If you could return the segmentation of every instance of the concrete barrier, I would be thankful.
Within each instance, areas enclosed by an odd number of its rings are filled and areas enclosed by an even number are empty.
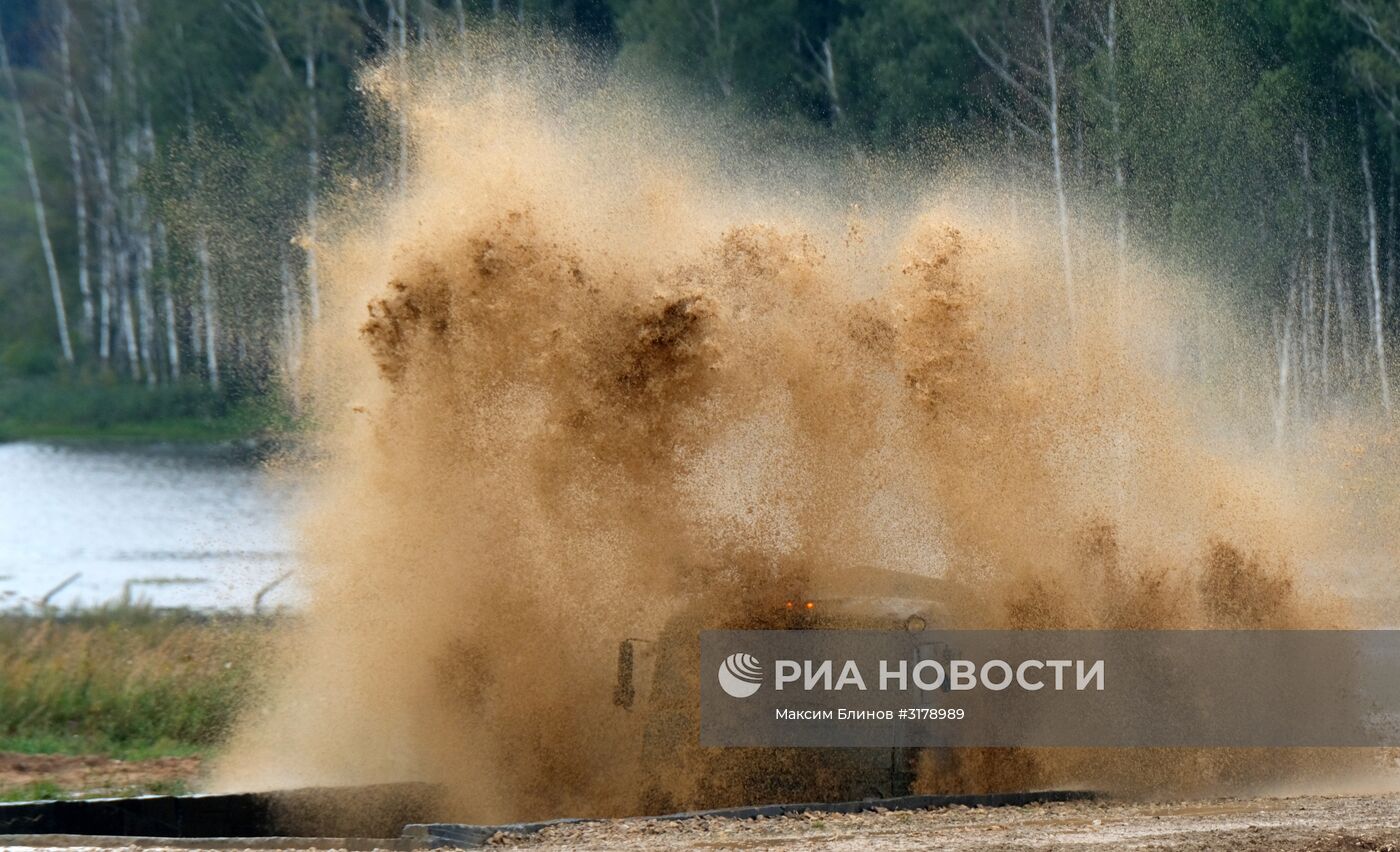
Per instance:
[[[447,847],[480,849],[498,834],[527,835],[555,826],[603,821],[589,818],[568,818],[535,822],[500,824],[421,823],[432,802],[436,788],[425,784],[397,784],[347,788],[312,788],[261,793],[213,794],[31,802],[0,804],[0,847],[160,847],[200,849],[269,849],[302,848],[359,850],[388,849],[406,852]],[[742,819],[771,818],[803,813],[856,813],[876,810],[905,811],[957,806],[994,807],[1096,799],[1100,794],[1088,791],[1050,790],[991,794],[906,796],[894,798],[826,803],[767,804],[629,818],[634,821],[715,818]]]
[[[0,804],[0,835],[44,834],[125,837],[211,838],[219,837],[320,836],[396,837],[405,824],[420,821],[429,814],[436,790],[427,784],[387,784],[358,787],[309,788],[271,792],[41,801]]]

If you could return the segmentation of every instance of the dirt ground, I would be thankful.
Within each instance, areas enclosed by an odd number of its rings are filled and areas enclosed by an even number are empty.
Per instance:
[[[106,757],[0,752],[0,795],[42,782],[50,783],[66,793],[85,795],[95,795],[136,790],[177,790],[195,780],[199,775],[201,762],[199,757],[171,757],[134,761],[123,761]]]
[[[846,815],[812,814],[760,820],[619,821],[555,827],[526,838],[497,835],[492,844],[527,850],[568,849],[756,850],[761,849],[907,850],[920,849],[967,850],[1051,849],[1232,850],[1297,850],[1301,852],[1341,852],[1345,850],[1400,851],[1400,793],[1375,796],[1313,796],[1148,804],[1076,803],[976,809],[960,807],[914,812],[892,812]]]
[[[1312,796],[1215,800],[1149,804],[1116,802],[1072,803],[994,808],[954,807],[912,812],[880,812],[848,815],[810,814],[757,820],[697,819],[678,821],[631,819],[555,826],[533,835],[495,835],[490,846],[511,850],[782,850],[952,850],[958,852],[993,850],[1245,850],[1299,852],[1400,852],[1400,793],[1380,795]],[[79,842],[65,847],[11,846],[9,852],[61,848],[69,852],[131,848],[118,839],[100,847]],[[226,850],[245,848],[236,839],[208,847]],[[160,852],[166,847],[144,846],[140,852]],[[189,852],[196,843],[180,846],[180,852]],[[305,847],[336,845],[323,842]]]

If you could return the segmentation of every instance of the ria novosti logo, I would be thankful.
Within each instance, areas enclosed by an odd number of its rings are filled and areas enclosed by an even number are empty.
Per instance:
[[[721,664],[718,671],[718,680],[725,693],[734,698],[746,698],[754,694],[760,687],[762,678],[762,668],[758,659],[746,653],[735,653],[728,656]]]

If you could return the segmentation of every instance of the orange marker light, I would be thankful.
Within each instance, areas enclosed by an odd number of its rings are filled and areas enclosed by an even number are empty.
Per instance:
[[[791,609],[794,607],[794,603],[791,599],[786,602],[786,608]]]
[[[814,602],[810,601],[807,601],[805,605],[807,609],[812,610],[810,609],[814,609]]]

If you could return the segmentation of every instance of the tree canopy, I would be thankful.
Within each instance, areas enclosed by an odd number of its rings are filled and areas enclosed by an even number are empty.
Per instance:
[[[392,146],[366,151],[368,117],[352,83],[362,62],[470,26],[539,28],[575,39],[624,71],[688,93],[708,107],[782,126],[789,137],[854,156],[954,148],[997,163],[1020,180],[1057,193],[1067,211],[1085,200],[1116,211],[1119,239],[1186,254],[1231,284],[1274,330],[1294,329],[1280,358],[1297,360],[1304,377],[1321,346],[1340,346],[1357,364],[1341,384],[1372,381],[1390,370],[1383,344],[1395,324],[1397,132],[1400,128],[1400,6],[1381,0],[990,0],[205,0],[9,0],[0,10],[14,86],[0,87],[0,228],[6,249],[0,256],[0,374],[69,372],[151,384],[181,382],[255,386],[295,351],[317,298],[314,260],[291,241],[268,241],[266,233],[294,234],[316,221],[320,196],[332,174],[395,169]],[[18,118],[23,116],[42,203],[28,189]],[[66,308],[75,355],[67,364],[57,331],[57,308]],[[1281,394],[1320,395],[1308,383],[1334,386],[1321,375]],[[47,291],[47,265],[60,283],[57,299]],[[1065,270],[1070,289],[1073,249],[1066,237]],[[41,246],[46,237],[55,247],[50,265]]]

